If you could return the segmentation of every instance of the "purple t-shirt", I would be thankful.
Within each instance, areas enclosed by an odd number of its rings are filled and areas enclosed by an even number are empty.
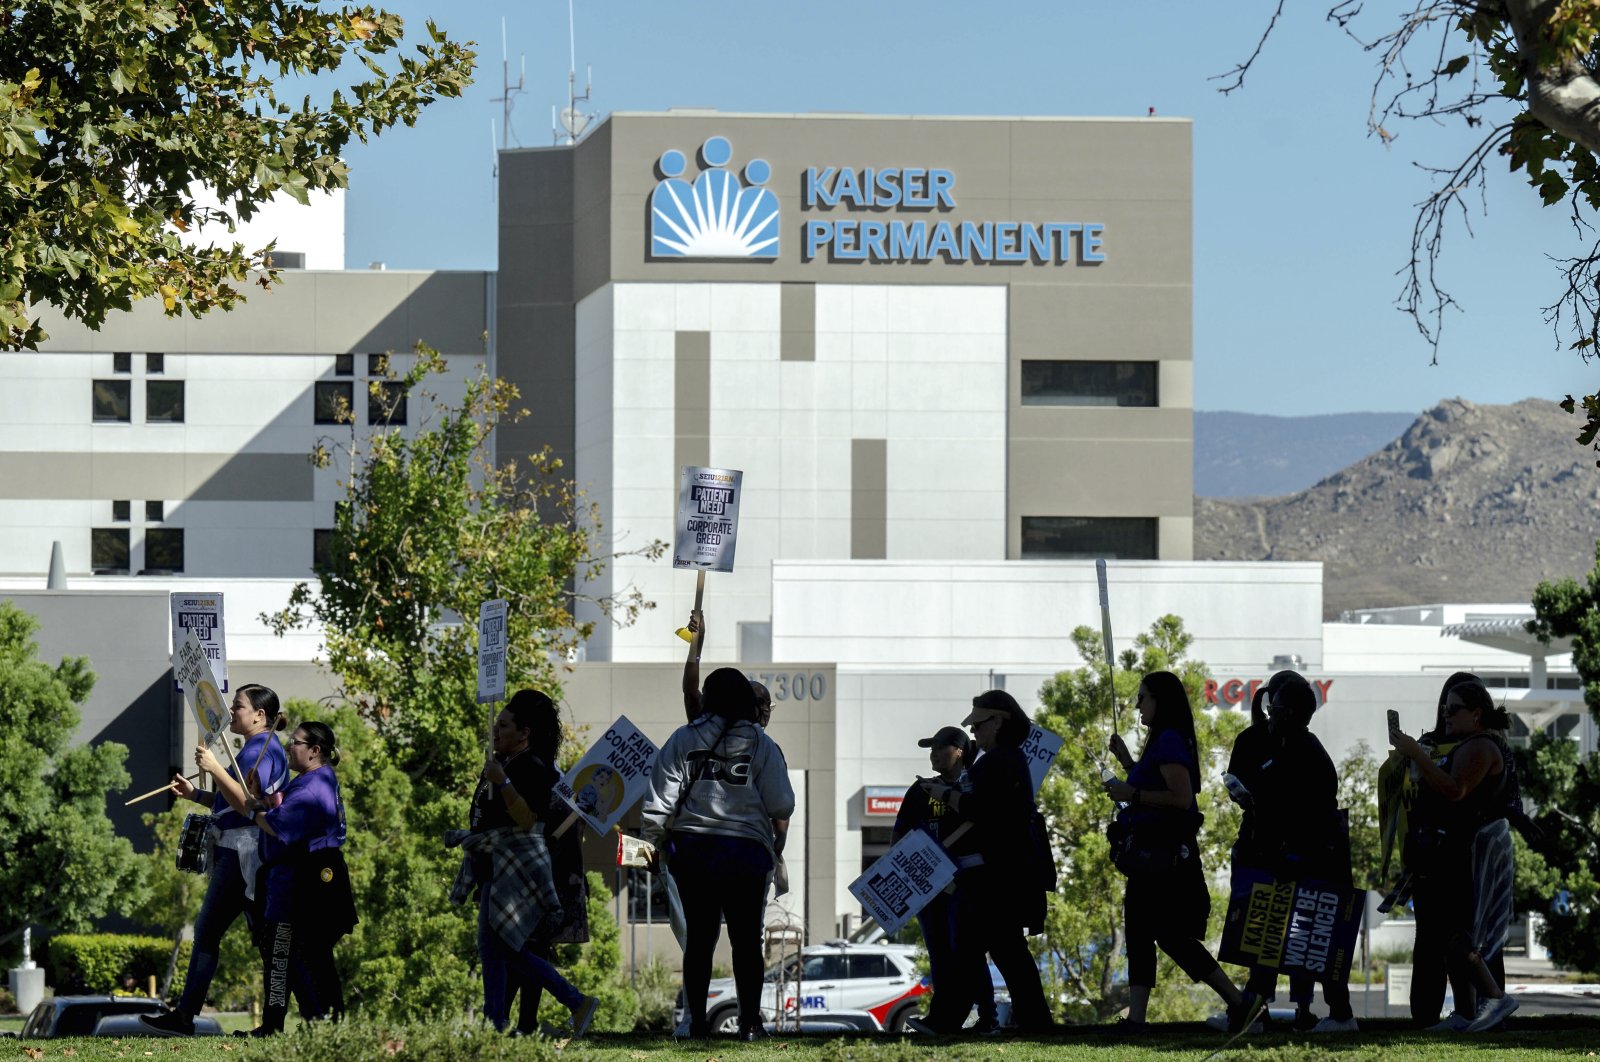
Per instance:
[[[267,812],[265,820],[277,837],[263,830],[261,836],[261,854],[264,862],[272,863],[282,858],[293,845],[303,842],[309,852],[343,845],[346,830],[344,812],[337,777],[332,767],[325,765],[299,774],[286,787],[281,805]]]
[[[1137,789],[1164,791],[1169,788],[1161,772],[1162,765],[1171,764],[1181,765],[1189,771],[1192,783],[1197,765],[1186,739],[1176,730],[1166,729],[1152,736],[1147,742],[1142,753],[1128,777],[1128,782]],[[1136,805],[1132,810],[1140,817],[1162,813],[1141,808]],[[1197,810],[1196,794],[1191,793],[1190,810]]]
[[[260,795],[269,796],[280,791],[289,780],[289,771],[284,748],[274,735],[266,730],[249,737],[235,756],[240,770],[244,771],[248,780],[252,775],[256,778]],[[222,792],[216,792],[212,803],[214,822],[219,829],[226,830],[249,825],[249,820],[231,808]],[[230,763],[226,770],[230,777],[239,780]],[[245,786],[248,794],[251,788],[247,781]]]

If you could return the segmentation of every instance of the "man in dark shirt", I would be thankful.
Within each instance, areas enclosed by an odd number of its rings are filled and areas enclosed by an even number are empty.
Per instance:
[[[967,829],[953,841],[949,839],[963,821],[946,802],[932,798],[920,781],[906,791],[891,836],[897,842],[912,830],[922,828],[940,843],[959,868],[975,864],[978,845],[974,831]],[[957,970],[953,896],[945,892],[934,897],[918,915],[930,964],[930,975],[937,994],[938,985],[952,986],[987,977],[987,970],[966,971],[964,978]],[[967,734],[960,727],[944,726],[931,737],[919,740],[918,746],[929,749],[930,763],[940,782],[969,792],[965,764],[974,750]],[[980,993],[979,1029],[988,1030],[998,1025],[991,993]]]

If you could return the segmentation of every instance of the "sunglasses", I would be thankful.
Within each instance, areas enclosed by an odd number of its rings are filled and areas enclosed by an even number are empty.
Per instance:
[[[1446,716],[1457,714],[1457,712],[1469,710],[1467,705],[1460,703],[1447,703],[1444,707],[1443,711]]]
[[[314,744],[308,741],[302,740],[292,740],[287,743],[287,747],[303,746],[314,747]]]

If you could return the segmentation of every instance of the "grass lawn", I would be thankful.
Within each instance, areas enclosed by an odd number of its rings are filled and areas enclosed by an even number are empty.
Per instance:
[[[1113,1026],[1076,1029],[1045,1039],[951,1040],[880,1038],[777,1037],[756,1046],[724,1041],[680,1045],[660,1035],[599,1035],[571,1045],[511,1039],[446,1024],[386,1030],[372,1026],[348,1026],[261,1042],[246,1042],[231,1038],[27,1041],[0,1040],[0,1062],[28,1059],[71,1059],[75,1062],[153,1058],[238,1062],[295,1058],[332,1062],[389,1062],[393,1060],[581,1059],[608,1062],[817,1059],[823,1062],[1056,1062],[1120,1062],[1124,1060],[1199,1061],[1221,1045],[1224,1037],[1196,1025],[1173,1025],[1134,1039],[1122,1040]],[[1490,1035],[1443,1037],[1415,1032],[1398,1022],[1371,1021],[1362,1033],[1315,1039],[1287,1034],[1247,1038],[1218,1058],[1254,1062],[1300,1059],[1358,1062],[1447,1059],[1451,1062],[1527,1062],[1557,1058],[1582,1058],[1600,1052],[1600,1019],[1553,1017],[1514,1020],[1509,1030]]]

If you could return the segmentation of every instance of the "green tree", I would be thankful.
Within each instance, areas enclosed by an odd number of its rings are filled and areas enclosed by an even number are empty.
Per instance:
[[[412,433],[383,427],[344,450],[319,444],[315,461],[347,467],[333,533],[333,561],[318,571],[317,586],[297,585],[284,612],[266,618],[280,631],[314,624],[322,630],[328,666],[339,677],[345,704],[330,714],[341,744],[341,776],[350,830],[347,852],[361,923],[339,952],[353,1003],[371,1015],[403,1020],[461,1012],[476,1002],[475,909],[452,907],[446,898],[461,857],[441,844],[444,831],[465,825],[473,785],[482,765],[489,710],[475,703],[478,605],[496,596],[508,600],[507,689],[536,685],[559,700],[561,661],[593,628],[573,616],[574,603],[608,560],[594,549],[600,532],[597,510],[558,475],[560,464],[545,453],[526,468],[494,462],[489,443],[496,426],[520,418],[515,387],[480,373],[468,380],[461,403],[445,404],[422,389],[425,381],[447,368],[438,353],[420,346],[413,367],[373,382],[374,402],[403,391],[428,412]],[[615,969],[616,925],[591,897],[591,941],[569,957],[598,990]],[[632,997],[607,988],[601,1021],[620,1027],[637,1009]],[[649,604],[635,593],[600,603],[617,622],[629,622]],[[562,759],[578,756],[570,730]],[[665,549],[658,541],[640,551],[655,558]]]
[[[1463,148],[1453,161],[1418,164],[1434,177],[1434,189],[1417,207],[1399,303],[1437,354],[1446,310],[1457,304],[1440,282],[1438,264],[1451,220],[1459,220],[1470,235],[1469,213],[1487,202],[1487,175],[1499,162],[1523,174],[1540,203],[1567,211],[1588,250],[1557,261],[1563,272],[1554,283],[1557,295],[1543,311],[1558,340],[1590,360],[1600,349],[1600,232],[1594,223],[1600,204],[1600,0],[1502,0],[1421,0],[1395,5],[1368,5],[1356,0],[1325,0],[1325,18],[1377,59],[1368,118],[1369,133],[1387,147],[1394,143],[1400,122],[1414,120],[1461,130]],[[1600,392],[1576,398],[1568,395],[1562,407],[1583,417],[1577,442],[1600,451]],[[1220,77],[1224,94],[1241,88],[1286,8],[1284,0],[1279,0],[1251,56]]]
[[[1600,863],[1600,768],[1593,756],[1581,758],[1577,742],[1539,732],[1531,737],[1529,747],[1517,752],[1518,773],[1524,795],[1542,809],[1536,820],[1545,837],[1533,847],[1516,835],[1516,908],[1540,913],[1548,920],[1541,939],[1558,965],[1585,971],[1600,971],[1600,884],[1595,880]]]
[[[1582,682],[1585,702],[1596,719],[1600,719],[1600,541],[1596,543],[1596,566],[1587,574],[1583,583],[1569,576],[1554,583],[1540,582],[1535,588],[1532,601],[1536,616],[1525,625],[1546,647],[1555,638],[1571,638],[1573,664]]]
[[[130,841],[117,836],[105,812],[107,794],[127,787],[126,748],[120,744],[70,745],[80,721],[80,708],[96,682],[86,657],[68,657],[53,668],[37,659],[36,620],[7,600],[0,600],[0,763],[0,899],[0,946],[13,953],[22,931],[30,925],[47,925],[63,931],[82,931],[108,912],[126,910],[138,901],[145,887]]]
[[[1379,873],[1381,866],[1381,827],[1377,798],[1377,777],[1380,764],[1366,741],[1361,739],[1338,766],[1338,806],[1348,812],[1353,882],[1357,888],[1382,889]]]
[[[202,221],[234,226],[279,191],[305,203],[311,191],[346,187],[348,175],[340,156],[353,138],[363,142],[397,123],[413,124],[422,108],[442,97],[457,97],[470,81],[474,53],[449,40],[432,25],[413,55],[399,54],[403,28],[400,17],[372,7],[272,0],[14,0],[0,10],[0,349],[31,348],[46,337],[29,307],[46,302],[93,327],[142,299],[159,295],[169,315],[229,308],[243,298],[248,269],[264,265],[263,248],[186,246],[184,232]],[[273,79],[327,75],[351,57],[361,62],[365,78],[335,89],[325,101],[281,101]],[[214,190],[220,209],[196,203],[201,188]],[[269,287],[277,273],[269,270],[257,282]]]
[[[1105,748],[1113,728],[1112,697],[1119,706],[1120,725],[1129,730],[1137,723],[1131,706],[1143,674],[1169,669],[1182,679],[1194,710],[1202,780],[1218,776],[1234,740],[1249,720],[1242,712],[1204,709],[1202,691],[1209,674],[1205,663],[1186,657],[1192,640],[1179,617],[1168,615],[1156,620],[1117,661],[1112,690],[1107,689],[1105,657],[1099,632],[1080,625],[1071,636],[1086,666],[1054,676],[1042,686],[1038,725],[1069,738],[1041,788],[1039,802],[1051,830],[1059,876],[1058,891],[1050,898],[1043,947],[1060,982],[1050,996],[1066,995],[1065,1016],[1074,1020],[1101,1021],[1127,1006],[1126,983],[1116,975],[1124,969],[1123,878],[1113,865],[1105,831],[1115,812],[1100,786],[1100,767],[1116,765]],[[1203,786],[1197,800],[1206,820],[1200,835],[1201,859],[1209,872],[1227,866],[1240,815],[1218,786]],[[1183,976],[1163,953],[1151,1018],[1194,1017],[1200,1009]],[[1228,895],[1213,890],[1211,933],[1219,935]]]

